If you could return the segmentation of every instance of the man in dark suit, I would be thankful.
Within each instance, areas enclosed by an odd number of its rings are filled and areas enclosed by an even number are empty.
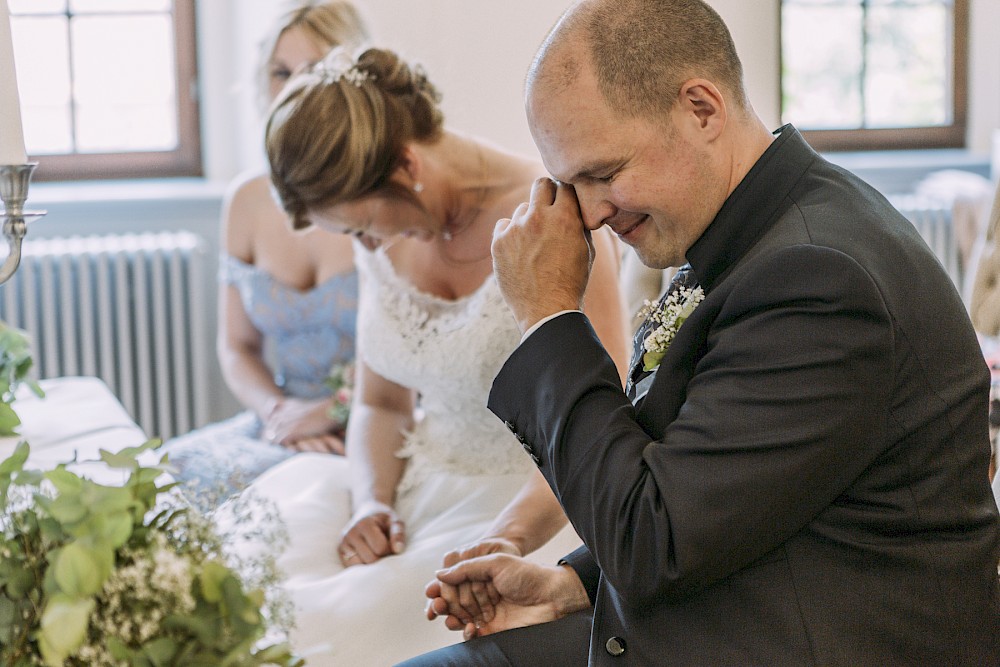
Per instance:
[[[790,125],[770,134],[745,99],[740,64],[727,29],[716,13],[699,0],[585,0],[569,10],[544,43],[528,77],[527,110],[531,131],[553,180],[536,182],[530,201],[497,226],[493,246],[496,277],[526,337],[496,378],[489,406],[518,435],[553,489],[585,545],[557,566],[541,566],[501,554],[469,560],[441,572],[429,588],[432,611],[476,640],[417,659],[412,664],[852,665],[1000,665],[1000,522],[988,487],[988,373],[962,301],[947,275],[911,225],[868,185],[816,155]],[[674,334],[653,372],[634,369],[626,393],[580,307],[591,255],[586,233],[607,224],[651,267],[690,265],[680,275],[696,279],[705,296]],[[454,586],[472,586],[478,595],[456,595]]]

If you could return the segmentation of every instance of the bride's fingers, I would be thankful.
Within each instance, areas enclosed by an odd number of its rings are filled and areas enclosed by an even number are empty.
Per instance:
[[[391,517],[389,525],[389,542],[392,553],[397,554],[402,552],[405,548],[406,539],[405,530],[405,525],[403,521],[397,517]]]
[[[449,615],[445,619],[445,625],[449,630],[456,631],[463,630],[467,624],[454,616]]]
[[[464,624],[472,622],[473,616],[467,607],[462,602],[462,597],[464,585],[458,587],[442,583],[440,589],[440,595],[439,599],[444,603],[445,610],[448,615],[454,616]],[[441,611],[440,606],[436,607]]]
[[[474,581],[463,584],[459,586],[459,599],[460,603],[467,613],[472,619],[486,619],[487,616],[492,617],[492,603],[490,595],[487,589],[488,583],[480,581]]]
[[[443,567],[450,567],[458,562],[462,559],[460,552],[456,550],[454,550],[445,554],[443,558]]]
[[[342,564],[345,568],[365,563],[364,557],[357,547],[353,546],[346,542],[343,542],[338,550]]]

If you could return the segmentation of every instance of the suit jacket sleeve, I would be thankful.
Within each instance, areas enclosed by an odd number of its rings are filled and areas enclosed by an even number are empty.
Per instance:
[[[538,455],[538,464],[609,584],[632,605],[682,598],[737,571],[776,548],[836,500],[880,453],[892,383],[893,325],[883,300],[871,277],[852,258],[833,250],[804,245],[781,249],[747,263],[710,293],[681,329],[663,361],[642,411],[663,409],[669,413],[661,433],[646,433],[621,388],[615,368],[583,314],[570,314],[546,323],[518,348],[495,379],[489,406]]]
[[[600,577],[600,570],[586,546],[580,547],[560,560],[559,565],[567,565],[574,570],[584,586],[591,604],[595,603]]]

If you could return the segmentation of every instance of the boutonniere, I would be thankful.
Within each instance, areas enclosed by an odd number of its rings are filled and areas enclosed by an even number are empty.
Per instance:
[[[643,342],[644,353],[642,358],[644,371],[651,371],[658,367],[681,326],[704,298],[704,290],[700,287],[689,288],[683,287],[673,292],[660,304],[646,300],[644,307],[640,310],[639,315],[650,320],[657,325]]]

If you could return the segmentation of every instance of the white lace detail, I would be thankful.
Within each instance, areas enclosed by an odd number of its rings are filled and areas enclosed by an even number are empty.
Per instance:
[[[438,469],[472,475],[529,472],[533,465],[510,432],[486,407],[489,391],[496,374],[520,340],[520,333],[492,275],[475,292],[466,297],[452,301],[419,291],[396,273],[389,258],[382,249],[371,252],[356,243],[355,258],[361,280],[361,296],[358,318],[358,336],[361,357],[370,368],[389,380],[419,391],[423,417],[406,437],[400,456],[409,460],[398,494],[417,484]]]

